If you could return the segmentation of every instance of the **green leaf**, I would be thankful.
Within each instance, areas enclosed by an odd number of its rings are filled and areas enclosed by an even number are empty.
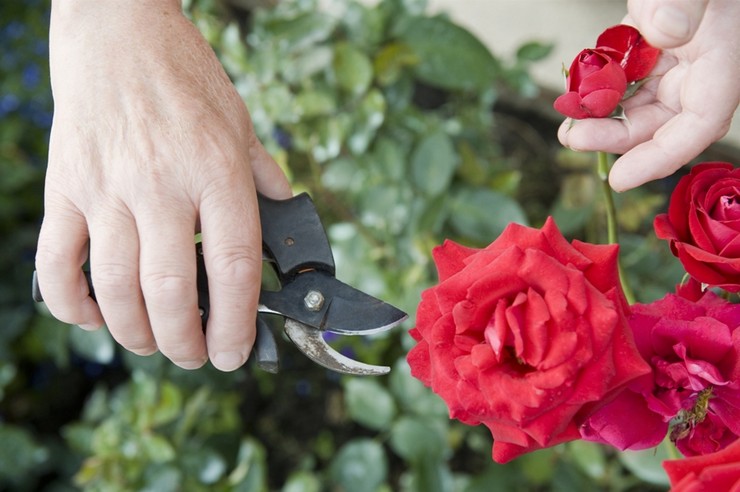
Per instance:
[[[517,50],[516,55],[517,60],[523,62],[529,62],[538,61],[543,59],[550,55],[554,47],[554,45],[550,43],[543,43],[536,41],[533,41],[522,44]]]
[[[582,440],[578,440],[566,444],[575,462],[584,473],[593,479],[598,480],[604,479],[607,472],[607,464],[603,445]]]
[[[229,474],[227,482],[230,488],[228,490],[231,492],[265,492],[267,489],[267,468],[264,448],[257,441],[252,438],[246,438],[242,440],[237,458],[237,464],[233,471]]]
[[[299,84],[318,73],[328,69],[331,65],[333,58],[333,52],[332,47],[321,45],[319,46],[311,46],[300,52],[287,63],[281,65],[281,71],[286,81],[292,84]]]
[[[20,428],[0,423],[0,441],[2,444],[0,447],[0,484],[5,480],[12,480],[16,478],[20,479],[24,474],[29,472],[43,463],[48,459],[48,451],[44,448],[36,443],[30,434]]]
[[[337,104],[333,94],[331,92],[320,90],[306,90],[295,95],[295,106],[301,118],[310,118],[328,115],[332,113],[336,110]]]
[[[425,420],[419,418],[401,417],[394,424],[391,430],[390,446],[399,456],[408,461],[420,463],[424,460],[438,460],[447,452],[447,448],[443,431],[439,428],[431,425]]]
[[[181,414],[183,403],[182,393],[180,388],[169,382],[163,381],[159,388],[159,399],[153,409],[152,420],[152,425],[156,426],[168,423],[176,419]]]
[[[345,391],[345,402],[351,418],[355,421],[369,428],[376,430],[385,430],[389,427],[396,413],[395,402],[386,389],[381,386],[377,381],[370,379],[351,378],[346,380],[344,387]]]
[[[330,465],[329,472],[330,479],[342,490],[356,492],[374,492],[386,481],[388,470],[387,459],[382,446],[373,440],[367,439],[356,439],[349,442],[341,448]]]
[[[636,476],[645,481],[653,484],[666,486],[670,484],[666,473],[662,466],[662,462],[670,458],[667,453],[664,445],[660,445],[655,449],[649,449],[638,451],[625,451],[618,453],[619,461]]]
[[[87,331],[77,328],[70,330],[70,344],[72,349],[81,356],[89,360],[102,364],[107,364],[111,362],[115,355],[115,342],[109,332],[103,328],[92,331]]]
[[[439,195],[448,188],[458,163],[458,159],[451,140],[447,134],[441,131],[437,131],[426,136],[418,143],[411,156],[411,180],[414,186],[426,194],[432,196]]]
[[[356,96],[365,93],[369,87],[373,77],[373,67],[371,61],[365,53],[349,43],[339,43],[335,46],[333,66],[334,74],[339,88]]]
[[[162,463],[172,461],[176,455],[175,450],[170,442],[163,436],[155,434],[142,434],[139,436],[141,450],[141,454],[137,458],[156,463]],[[199,459],[198,462],[201,467],[207,466],[201,463],[206,460]]]
[[[419,63],[415,65],[415,72],[420,79],[429,85],[451,90],[481,90],[491,86],[498,72],[498,63],[485,45],[467,30],[442,17],[426,18],[419,17],[412,20],[401,35],[401,40],[411,47],[419,59]]]
[[[405,43],[393,42],[383,47],[377,54],[374,59],[374,65],[375,75],[379,84],[383,86],[389,85],[397,81],[405,68],[413,66],[419,63],[419,58],[412,48]]]
[[[392,139],[385,137],[380,137],[374,143],[371,156],[372,157],[371,164],[372,168],[383,178],[388,180],[397,182],[402,181],[406,173],[406,158],[400,145]]]
[[[380,91],[372,88],[363,98],[356,110],[354,120],[354,126],[347,140],[347,144],[351,152],[357,155],[364,154],[376,135],[377,129],[381,126],[385,119],[386,105],[385,99]]]
[[[410,478],[410,490],[429,492],[445,492],[453,490],[453,478],[446,463],[433,457],[428,457],[418,462],[413,463],[411,468],[412,472]]]
[[[288,47],[296,51],[326,40],[332,33],[336,25],[336,21],[332,16],[325,13],[312,12],[299,15],[290,19],[277,19],[269,23],[266,27],[270,30],[272,35]]]
[[[304,471],[301,471],[294,473],[290,476],[281,490],[281,492],[321,492],[321,483],[318,477],[312,473]]]
[[[450,223],[457,233],[481,243],[487,244],[493,241],[504,229],[511,222],[527,225],[527,219],[520,205],[514,200],[504,195],[485,189],[470,189],[466,188],[458,191],[453,197],[451,206]]]
[[[389,378],[389,385],[393,395],[400,403],[403,408],[409,412],[422,416],[443,417],[447,417],[448,413],[448,409],[443,400],[435,394],[422,383],[411,375],[409,366],[404,357],[400,358],[394,365]]]

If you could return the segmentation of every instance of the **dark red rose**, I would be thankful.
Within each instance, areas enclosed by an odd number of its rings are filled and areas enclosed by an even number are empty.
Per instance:
[[[667,213],[656,216],[654,223],[655,232],[659,238],[668,240],[673,254],[678,257],[688,273],[699,282],[734,292],[740,291],[740,170],[725,162],[709,162],[700,164],[691,169],[690,173],[681,179],[672,193]]]
[[[728,302],[707,290],[697,301],[671,294],[651,304],[634,304],[629,322],[640,354],[653,368],[652,374],[634,380],[624,392],[590,416],[581,429],[583,437],[588,440],[609,444],[620,449],[643,449],[657,446],[668,433],[680,451],[687,456],[714,453],[740,438],[740,305]],[[681,288],[679,292],[695,297],[694,289]]]
[[[571,244],[562,236],[551,218],[540,230],[512,224],[486,249],[470,249],[448,241],[433,251],[441,282],[423,293],[412,335],[419,342],[407,355],[412,374],[442,397],[448,405],[450,416],[470,425],[485,424],[494,437],[493,459],[501,464],[527,452],[579,438],[578,427],[596,408],[631,381],[649,372],[649,367],[636,350],[626,319],[628,308],[622,292],[617,269],[618,246],[594,245],[575,241]]]
[[[609,48],[614,51],[608,52],[620,65],[624,70],[628,84],[643,79],[649,75],[656,63],[661,50],[648,44],[636,28],[626,25],[616,25],[604,31],[597,39],[596,48]]]
[[[563,115],[576,119],[595,118],[607,117],[614,112],[626,91],[627,81],[624,70],[616,60],[608,53],[612,50],[604,49],[586,49],[581,52],[572,63],[566,78],[567,92],[556,99],[554,103],[554,108]]]
[[[663,466],[667,473],[671,484],[671,492],[740,492],[740,439],[731,445],[716,453],[685,459],[664,461]]]

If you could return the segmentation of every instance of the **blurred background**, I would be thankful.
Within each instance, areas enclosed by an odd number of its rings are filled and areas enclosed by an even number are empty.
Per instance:
[[[450,421],[443,402],[410,376],[404,356],[413,343],[408,336],[421,291],[437,280],[429,251],[447,237],[470,246],[486,246],[511,221],[537,226],[552,214],[565,235],[601,243],[606,237],[594,156],[562,150],[554,135],[561,119],[550,107],[562,84],[561,67],[608,26],[619,22],[625,10],[624,1],[562,0],[385,0],[370,3],[347,0],[187,0],[183,6],[216,51],[250,109],[259,136],[289,176],[296,192],[307,191],[313,196],[332,242],[340,279],[409,311],[411,317],[400,329],[368,339],[338,337],[330,342],[339,350],[366,362],[393,366],[390,376],[375,378],[340,377],[315,366],[279,336],[282,369],[278,375],[264,374],[251,364],[229,375],[207,368],[183,372],[158,355],[142,358],[118,349],[105,330],[89,333],[55,321],[30,300],[30,282],[42,206],[43,180],[52,110],[47,64],[48,0],[22,0],[0,3],[0,361],[0,490],[25,491],[382,491],[666,491],[662,449],[626,454],[578,441],[527,455],[503,467],[492,463],[489,432]],[[643,303],[664,296],[681,279],[682,267],[652,235],[652,217],[663,209],[677,176],[617,196],[624,262],[633,287]],[[701,158],[738,162],[737,140],[733,137],[709,149]]]

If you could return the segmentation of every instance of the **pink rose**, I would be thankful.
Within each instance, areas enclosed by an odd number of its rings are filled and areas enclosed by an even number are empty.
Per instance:
[[[448,241],[433,251],[441,282],[423,293],[412,335],[419,342],[407,355],[412,374],[440,395],[448,405],[450,416],[470,425],[485,424],[494,437],[493,460],[504,463],[524,453],[579,438],[578,426],[597,407],[632,380],[649,372],[649,367],[636,351],[626,320],[627,306],[622,293],[617,270],[617,247],[574,242],[569,244],[550,218],[540,230],[512,224],[486,249],[470,249]]]
[[[733,442],[740,436],[740,305],[729,303],[708,290],[697,302],[672,294],[650,304],[632,305],[633,313],[629,320],[639,352],[653,368],[653,373],[633,381],[627,390],[589,417],[581,428],[582,437],[589,440],[609,444],[621,449],[642,449],[656,446],[669,433],[683,455],[690,456],[715,452]],[[693,292],[692,288],[681,292]]]

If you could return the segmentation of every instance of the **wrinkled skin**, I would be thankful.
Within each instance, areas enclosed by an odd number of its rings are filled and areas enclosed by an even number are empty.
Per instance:
[[[221,370],[232,370],[242,365],[251,350],[261,270],[261,242],[255,188],[276,199],[291,196],[287,180],[255,137],[248,112],[210,47],[193,25],[184,17],[176,0],[124,2],[113,0],[57,0],[52,7],[50,38],[51,81],[55,105],[45,192],[45,215],[39,239],[36,263],[41,290],[50,311],[57,319],[91,329],[106,325],[115,339],[127,349],[143,356],[159,350],[182,368],[199,368],[209,359]],[[194,232],[203,233],[204,256],[209,275],[211,312],[206,335],[202,331],[197,306]],[[89,255],[90,262],[98,303],[89,298],[81,267]]]

